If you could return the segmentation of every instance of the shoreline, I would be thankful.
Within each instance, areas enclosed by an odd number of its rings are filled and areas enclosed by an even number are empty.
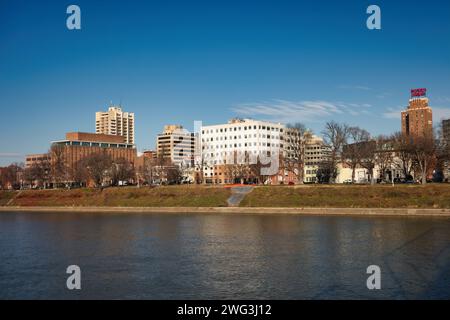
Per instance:
[[[5,212],[13,212],[58,213],[117,213],[130,214],[137,213],[160,214],[238,214],[261,215],[306,215],[329,216],[409,216],[432,217],[443,217],[450,218],[450,209],[405,208],[316,208],[312,207],[304,208],[280,207],[182,207],[80,207],[38,207],[0,206],[0,213]]]

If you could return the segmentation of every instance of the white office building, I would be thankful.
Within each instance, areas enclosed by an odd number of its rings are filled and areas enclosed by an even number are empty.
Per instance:
[[[171,164],[186,167],[193,167],[195,144],[196,139],[194,134],[185,129],[180,125],[165,125],[163,133],[157,135],[157,156],[166,159],[170,160]]]
[[[280,153],[284,146],[283,143],[285,127],[283,124],[249,119],[238,119],[234,118],[225,124],[202,126],[201,131],[201,147],[204,164],[204,177],[212,177],[215,173],[215,167],[230,164],[238,164],[255,163],[258,158],[265,160],[268,159],[278,159]]]

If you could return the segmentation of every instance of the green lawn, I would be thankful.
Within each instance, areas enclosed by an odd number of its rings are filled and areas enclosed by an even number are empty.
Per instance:
[[[241,207],[319,207],[362,208],[450,208],[450,184],[431,184],[429,185],[397,185],[393,187],[390,185],[377,185],[373,186],[365,185],[332,185],[278,186],[267,186],[255,188],[240,204]]]
[[[102,191],[97,189],[52,190],[32,190],[22,191],[14,200],[10,205],[15,206],[94,206],[143,207],[212,207],[227,206],[226,200],[230,195],[230,190],[220,187],[192,186],[167,186],[152,188],[145,187],[139,188],[132,187],[114,188],[107,188]],[[7,196],[5,192],[1,192],[0,200]],[[1,205],[5,205],[8,201],[4,201]]]

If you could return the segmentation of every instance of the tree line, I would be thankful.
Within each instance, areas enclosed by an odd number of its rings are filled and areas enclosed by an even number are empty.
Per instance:
[[[442,137],[442,129],[428,135],[412,136],[397,132],[388,136],[380,135],[373,137],[366,129],[332,121],[326,123],[322,132],[324,151],[319,162],[316,176],[319,183],[334,183],[339,173],[339,165],[343,164],[352,171],[351,180],[355,182],[355,173],[357,168],[367,169],[368,179],[371,183],[375,183],[374,169],[378,167],[379,175],[378,182],[386,180],[389,175],[393,179],[393,170],[400,172],[405,180],[415,180],[425,184],[431,178],[435,181],[443,181],[443,169],[450,161],[450,142]],[[53,145],[48,154],[42,161],[35,161],[30,167],[24,168],[23,164],[15,163],[0,169],[0,188],[21,188],[23,183],[32,187],[66,187],[72,185],[101,187],[104,183],[115,186],[123,182],[151,184],[178,184],[186,182],[202,184],[206,182],[203,170],[208,165],[202,156],[201,162],[194,165],[174,165],[161,151],[156,158],[144,158],[142,164],[138,166],[123,158],[113,159],[106,151],[88,155],[70,167],[67,162],[64,146]],[[309,142],[313,135],[302,123],[288,124],[286,132],[282,140],[284,145],[278,159],[279,171],[292,173],[299,183],[303,183],[306,160],[305,153]],[[244,161],[226,165],[224,174],[233,182],[265,183],[270,177],[262,175],[262,168],[268,165],[262,163],[259,158],[255,163]],[[194,177],[193,182],[185,178],[189,176]]]
[[[323,131],[324,143],[329,149],[329,156],[320,165],[317,176],[320,182],[334,182],[338,173],[338,164],[343,163],[352,170],[352,181],[355,181],[355,171],[358,166],[367,169],[369,182],[375,183],[374,168],[378,167],[380,174],[380,180],[385,180],[386,173],[395,170],[401,171],[404,180],[415,180],[426,184],[432,176],[433,181],[442,181],[444,166],[450,160],[449,143],[443,138],[440,129],[436,134],[432,132],[414,136],[398,132],[388,136],[382,135],[372,137],[366,130],[332,121],[327,123]]]

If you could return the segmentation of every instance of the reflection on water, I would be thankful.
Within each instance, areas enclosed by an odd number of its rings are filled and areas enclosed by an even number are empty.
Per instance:
[[[115,299],[302,299],[356,298],[367,299],[390,298],[401,299],[424,298],[449,299],[450,292],[450,219],[414,218],[389,218],[232,215],[176,215],[64,214],[2,213],[0,217],[0,299],[33,298],[77,299],[84,298]],[[82,271],[82,291],[70,291],[65,288],[67,265],[78,264]],[[369,291],[366,287],[366,267],[373,264],[380,265],[382,273],[382,290]]]

